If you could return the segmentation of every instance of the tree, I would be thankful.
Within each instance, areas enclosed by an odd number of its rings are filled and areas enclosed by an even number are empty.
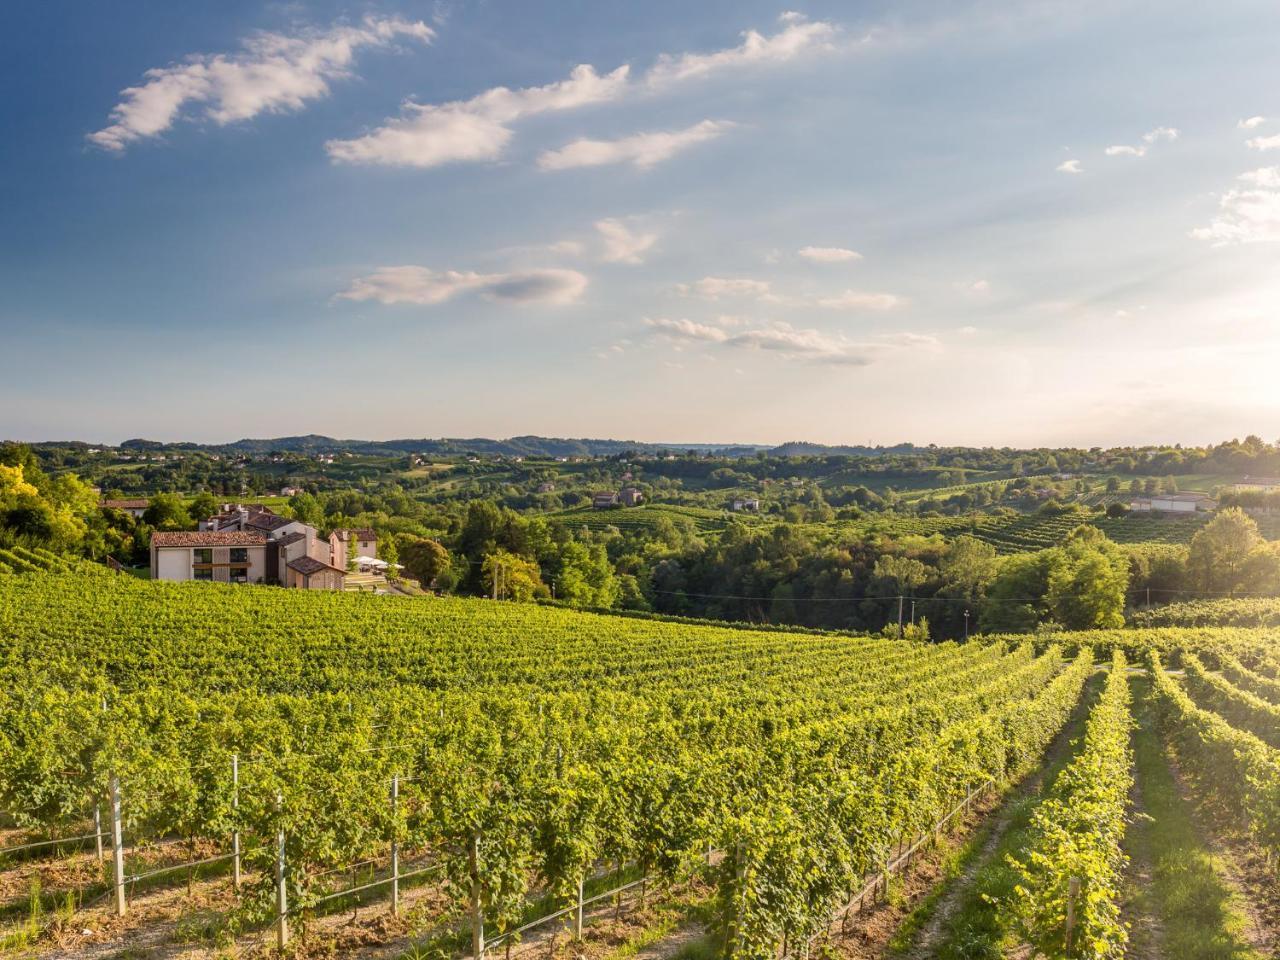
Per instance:
[[[1097,528],[1082,524],[1070,534],[1062,547],[1051,552],[1048,582],[1048,603],[1056,619],[1070,629],[1107,629],[1123,627],[1125,606],[1129,581],[1129,558]]]
[[[1199,589],[1232,594],[1244,588],[1242,577],[1249,555],[1264,543],[1254,520],[1238,507],[1223,509],[1192,538],[1188,558],[1188,569],[1193,582]]]
[[[1117,501],[1109,504],[1106,509],[1106,517],[1113,519],[1119,519],[1128,515],[1130,511],[1129,507],[1121,502]]]
[[[189,529],[193,524],[191,517],[180,495],[169,493],[161,493],[153,496],[150,500],[149,505],[143,515],[143,520],[160,531],[175,531]]]
[[[1044,601],[1049,589],[1049,573],[1054,551],[1042,551],[1032,554],[1016,554],[1002,561],[994,578],[988,586],[985,598],[980,610],[980,624],[984,632],[998,632],[1025,633],[1034,631],[1045,615],[1047,607]]]
[[[315,527],[323,526],[325,520],[324,511],[318,499],[312,494],[304,492],[293,495],[288,502],[291,511],[294,518]]]
[[[535,598],[548,596],[549,592],[541,579],[540,571],[536,563],[523,557],[504,550],[499,550],[485,556],[482,566],[483,585],[489,593],[499,598],[525,602]]]
[[[214,515],[218,510],[219,504],[211,493],[204,491],[197,494],[186,507],[189,517],[198,521]]]

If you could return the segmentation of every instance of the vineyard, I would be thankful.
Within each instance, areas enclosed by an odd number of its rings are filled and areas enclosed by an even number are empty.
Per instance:
[[[1125,939],[1119,911],[1129,767],[1130,664],[1151,670],[1169,732],[1192,771],[1229,764],[1251,835],[1270,850],[1280,838],[1280,780],[1270,700],[1280,683],[1265,633],[1250,630],[1122,631],[926,646],[886,639],[703,626],[477,600],[393,597],[146,582],[85,571],[28,572],[0,577],[0,810],[4,810],[3,864],[33,863],[48,924],[27,920],[8,939],[38,952],[56,940],[75,953],[120,934],[146,884],[225,871],[227,898],[218,905],[220,935],[261,950],[307,938],[329,908],[374,895],[396,914],[412,889],[431,890],[416,917],[418,934],[457,956],[513,949],[550,917],[584,937],[584,913],[607,897],[695,885],[706,891],[706,929],[724,956],[766,960],[837,936],[852,912],[889,899],[890,880],[983,798],[996,798],[1034,770],[1093,690],[1076,758],[1053,780],[1021,858],[1024,892],[1007,906],[1020,938],[1058,956],[1113,956]],[[103,852],[80,872],[40,870],[78,846]],[[22,915],[25,889],[0,914]],[[82,917],[122,915],[115,926]]]
[[[730,521],[753,522],[757,517],[747,514],[730,514],[724,511],[692,506],[643,504],[638,507],[597,510],[590,507],[576,507],[553,514],[556,520],[575,526],[597,531],[615,528],[625,533],[631,530],[652,528],[664,519],[683,524],[689,524],[702,533],[721,531]]]

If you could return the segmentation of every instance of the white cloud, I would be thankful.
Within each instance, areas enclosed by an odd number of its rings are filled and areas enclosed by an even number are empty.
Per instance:
[[[1171,142],[1179,138],[1179,131],[1175,128],[1160,126],[1149,131],[1142,136],[1144,146],[1122,145],[1114,145],[1106,147],[1104,152],[1106,156],[1127,156],[1140,158],[1146,156],[1149,146],[1162,141]]]
[[[1253,116],[1248,118],[1242,119],[1237,124],[1238,128],[1247,130],[1254,129],[1268,121],[1267,118],[1262,116]]]
[[[1280,191],[1263,189],[1231,190],[1222,196],[1218,216],[1207,226],[1190,231],[1193,238],[1211,241],[1216,246],[1264,242],[1280,242]]]
[[[989,281],[983,279],[979,279],[968,284],[966,289],[969,293],[977,295],[984,295],[989,294],[991,289]]]
[[[830,42],[835,34],[835,28],[827,22],[811,22],[795,12],[787,12],[779,18],[786,26],[770,37],[753,30],[744,31],[742,43],[736,47],[704,54],[686,53],[678,56],[662,55],[647,74],[646,81],[650,86],[657,87],[705,76],[722,70],[757,64],[786,62],[803,55],[830,49]]]
[[[819,263],[832,263],[854,261],[863,259],[862,254],[846,248],[830,247],[806,246],[797,251],[800,257]]]
[[[146,71],[144,84],[122,90],[122,100],[111,110],[111,125],[86,136],[93,145],[118,153],[139,139],[155,137],[170,128],[181,116],[188,105],[203,104],[205,116],[220,125],[250,119],[262,113],[278,113],[302,109],[307,102],[327,96],[330,82],[348,77],[357,51],[366,47],[386,47],[400,37],[429,43],[435,34],[424,22],[390,18],[366,17],[359,26],[336,26],[324,31],[305,31],[295,36],[264,31],[245,40],[243,54],[195,54],[182,63]]]
[[[578,139],[558,149],[545,151],[538,158],[538,166],[545,171],[625,163],[644,169],[669,159],[683,150],[718,137],[735,125],[727,121],[706,120],[681,130],[640,133],[615,140]]]
[[[512,125],[523,118],[553,111],[564,111],[670,88],[674,85],[736,66],[785,62],[825,48],[836,27],[794,16],[784,18],[784,27],[770,37],[748,30],[740,46],[707,54],[662,55],[641,80],[633,80],[628,64],[601,76],[591,65],[578,65],[565,81],[515,90],[498,86],[466,100],[429,105],[406,101],[399,117],[391,118],[362,137],[330,140],[325,149],[336,162],[427,168],[453,162],[482,162],[502,156],[514,135]],[[545,170],[626,161],[644,166],[664,160],[678,150],[724,132],[707,122],[685,131],[636,135],[619,141],[577,140],[559,151],[545,152],[540,160]]]
[[[638,233],[631,230],[623,221],[616,218],[606,218],[596,222],[595,227],[601,237],[604,247],[601,258],[607,262],[638,264],[643,262],[642,255],[652,248],[658,238],[658,233]]]
[[[958,328],[957,332],[963,335],[968,336],[976,335],[980,330],[975,326],[967,325]]]
[[[1258,187],[1269,188],[1280,188],[1280,165],[1255,169],[1239,175],[1237,179]]]
[[[651,318],[644,321],[650,328],[674,338],[722,343],[729,339],[729,332],[718,327],[681,318],[674,319],[666,318]]]
[[[725,297],[746,297],[758,299],[771,299],[770,282],[748,278],[728,278],[708,276],[691,285],[685,284],[677,284],[677,291],[687,295],[695,295],[706,299],[715,300]]]
[[[474,272],[446,271],[438,272],[422,266],[405,265],[381,267],[369,276],[358,278],[337,297],[357,301],[375,301],[384,305],[401,304],[436,305],[466,293],[478,294],[488,299],[522,304],[535,303],[564,304],[576,300],[586,288],[588,279],[580,272],[564,269],[542,269],[504,273],[481,274]]]
[[[513,135],[510,125],[521,118],[548,112],[563,111],[619,98],[627,88],[629,69],[626,65],[602,76],[589,65],[578,65],[564,81],[541,86],[513,90],[498,86],[470,99],[426,106],[406,101],[399,116],[364,136],[347,140],[331,140],[326,143],[326,150],[334,161],[357,164],[376,164],[425,168],[453,162],[493,160],[501,155]]]
[[[851,290],[846,290],[842,294],[831,297],[820,298],[817,302],[819,306],[836,309],[857,309],[888,310],[898,306],[903,302],[901,298],[893,294],[880,292],[866,292]]]
[[[1280,134],[1268,136],[1252,138],[1246,141],[1246,145],[1254,149],[1261,151],[1268,151],[1276,149],[1280,149]]]
[[[853,341],[841,335],[828,333],[812,328],[801,328],[784,321],[773,321],[744,329],[726,329],[720,326],[683,319],[655,318],[645,320],[646,325],[657,334],[677,343],[701,342],[736,349],[775,352],[787,358],[824,364],[864,366],[890,351],[938,346],[938,340],[931,336],[905,332],[863,343]]]
[[[1059,164],[1055,169],[1058,172],[1069,174],[1078,174],[1082,173],[1081,161],[1075,159],[1068,159]]]

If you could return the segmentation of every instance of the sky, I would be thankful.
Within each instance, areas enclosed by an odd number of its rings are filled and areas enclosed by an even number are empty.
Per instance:
[[[0,38],[0,436],[23,439],[224,441],[311,433],[363,438],[547,435],[681,442],[925,443],[1020,446],[1214,442],[1251,433],[1280,437],[1280,8],[1271,2],[939,2],[496,0],[180,4],[67,2],[12,7]]]

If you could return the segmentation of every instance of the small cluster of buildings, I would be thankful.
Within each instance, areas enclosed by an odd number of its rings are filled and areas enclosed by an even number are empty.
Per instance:
[[[627,486],[616,492],[606,491],[593,494],[592,499],[592,508],[599,510],[610,509],[620,507],[635,507],[644,501],[644,496],[640,490],[632,486]]]
[[[324,538],[314,526],[277,514],[263,505],[226,504],[218,514],[200,521],[197,531],[155,532],[151,538],[151,577],[158,580],[272,584],[301,589],[344,590],[348,559],[354,557],[362,568],[386,568],[377,558],[377,536],[369,529],[337,529]]]

